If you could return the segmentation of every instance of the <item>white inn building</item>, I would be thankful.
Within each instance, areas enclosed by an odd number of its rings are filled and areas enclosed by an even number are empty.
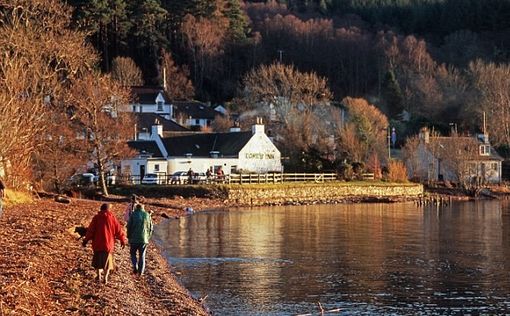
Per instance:
[[[161,125],[152,126],[150,139],[131,141],[128,145],[139,153],[136,157],[122,161],[121,166],[122,175],[129,175],[142,178],[146,173],[157,173],[161,175],[170,175],[178,171],[186,171],[191,168],[194,172],[206,172],[207,169],[212,168],[214,173],[221,166],[225,175],[233,173],[256,173],[279,172],[283,170],[280,152],[266,135],[262,124],[252,125],[251,131],[240,132],[238,128],[226,133],[204,133],[181,136],[163,137]]]

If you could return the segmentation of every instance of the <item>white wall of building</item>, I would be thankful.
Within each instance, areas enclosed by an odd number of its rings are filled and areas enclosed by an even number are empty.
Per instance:
[[[170,175],[178,171],[187,171],[191,168],[195,172],[205,172],[211,167],[215,173],[220,166],[226,176],[231,173],[244,172],[262,173],[271,172],[279,172],[283,171],[280,152],[267,136],[264,131],[264,125],[258,124],[252,127],[253,136],[241,150],[238,157],[230,157],[226,158],[222,157],[215,158],[211,157],[169,157],[165,149],[158,132],[154,128],[151,134],[151,139],[156,141],[164,157],[168,157],[168,160],[164,158],[157,159],[146,157],[140,157],[133,159],[124,160],[121,167],[124,174],[128,172],[134,176],[140,176],[140,166],[144,166],[146,173],[157,173]]]
[[[140,170],[141,170],[140,166],[143,166],[145,170],[145,174],[150,173],[166,173],[168,169],[168,163],[165,159],[145,158],[136,158],[132,159],[128,159],[121,162],[121,173],[124,175],[128,175],[139,177],[140,175]]]
[[[281,156],[280,152],[267,136],[262,132],[257,131],[242,150],[239,152],[238,168],[244,172],[266,173],[267,172],[282,172]]]
[[[167,119],[171,119],[172,113],[172,105],[167,104],[163,104],[160,108],[157,104],[132,104],[131,106],[131,110],[132,112],[141,113],[152,113],[164,116]]]
[[[237,169],[239,161],[237,158],[215,158],[197,157],[193,158],[179,157],[173,157],[168,159],[168,170],[169,174],[179,171],[187,171],[191,168],[195,172],[206,172],[208,168],[212,167],[214,171],[220,166],[221,166],[225,174],[230,174],[232,169]]]

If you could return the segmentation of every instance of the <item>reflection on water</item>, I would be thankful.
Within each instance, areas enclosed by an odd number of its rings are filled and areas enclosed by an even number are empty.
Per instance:
[[[411,203],[399,204],[369,204],[275,207],[202,213],[165,223],[157,228],[156,235],[171,263],[181,274],[181,282],[197,297],[208,295],[207,302],[212,312],[218,315],[289,315],[303,313],[319,312],[317,302],[321,303],[325,310],[340,308],[339,314],[412,314],[501,313],[510,310],[510,247],[508,237],[510,233],[510,208],[497,202],[460,203],[441,208],[420,208]]]

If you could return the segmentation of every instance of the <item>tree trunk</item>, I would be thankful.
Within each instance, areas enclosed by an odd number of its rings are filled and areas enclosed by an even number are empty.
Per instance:
[[[62,193],[61,190],[59,183],[58,176],[58,169],[57,165],[54,165],[53,168],[54,183],[54,187],[57,193],[60,194]]]
[[[99,157],[101,157],[99,148],[96,146],[97,161],[99,178],[99,183],[101,190],[101,191],[104,196],[108,196],[108,192],[105,179],[104,176],[104,167],[102,159]]]

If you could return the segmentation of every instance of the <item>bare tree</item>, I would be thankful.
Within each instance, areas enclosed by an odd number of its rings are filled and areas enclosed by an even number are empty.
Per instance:
[[[229,131],[231,127],[233,127],[235,123],[234,122],[228,113],[225,115],[217,115],[211,125],[214,132],[225,132]]]
[[[131,58],[127,57],[116,57],[112,63],[112,68],[111,75],[113,79],[117,81],[120,85],[125,86],[140,86],[144,84],[142,72],[136,64]]]
[[[331,155],[333,143],[328,140],[333,131],[328,131],[324,123],[331,115],[332,108],[329,104],[331,93],[325,79],[318,76],[314,73],[303,73],[291,66],[279,64],[273,64],[268,66],[263,65],[247,74],[244,79],[244,104],[258,104],[257,113],[264,113],[267,119],[269,127],[274,133],[275,138],[285,155],[289,156],[291,165],[297,168],[320,169]],[[321,164],[320,160],[324,160]]]
[[[47,123],[47,127],[44,134],[39,135],[38,140],[44,146],[39,146],[33,155],[34,162],[33,167],[35,180],[41,183],[42,188],[52,190],[61,193],[69,179],[75,173],[84,166],[88,159],[86,152],[87,145],[85,139],[77,138],[77,132],[67,113],[55,112],[48,117]]]
[[[222,54],[223,42],[228,26],[228,21],[223,17],[209,18],[197,18],[188,14],[185,17],[181,27],[181,31],[185,35],[186,45],[192,58],[193,64],[193,81],[198,90],[201,90],[205,74],[212,70],[215,63],[219,60],[218,56]]]
[[[72,120],[82,131],[87,144],[87,152],[90,159],[96,163],[100,179],[100,185],[104,195],[108,195],[105,179],[105,171],[109,164],[133,154],[127,145],[127,140],[132,139],[134,120],[130,112],[120,111],[120,108],[127,105],[129,92],[120,86],[109,77],[96,74],[90,74],[74,82],[67,103],[72,113]]]
[[[455,134],[449,137],[443,137],[436,135],[430,136],[430,143],[427,145],[432,154],[441,164],[441,172],[451,172],[458,182],[463,188],[467,188],[469,183],[469,175],[470,177],[469,166],[472,163],[477,163],[479,150],[479,145],[477,140],[472,137],[462,137]]]
[[[171,98],[173,100],[179,99],[186,100],[192,99],[194,96],[194,88],[192,83],[189,79],[189,70],[185,67],[180,67],[176,65],[172,57],[171,53],[164,51],[163,56],[162,66],[165,73],[163,80],[167,81],[164,82],[165,90]]]
[[[496,144],[510,146],[510,65],[487,63],[479,60],[469,64],[469,73],[476,95],[471,106],[471,113],[475,113],[479,123],[481,122],[482,111],[486,112],[488,124],[488,132],[491,136],[491,140]]]
[[[269,107],[274,107],[276,119],[286,123],[288,113],[295,109],[303,111],[310,111],[314,105],[328,104],[332,97],[332,95],[328,87],[327,80],[318,76],[314,73],[304,73],[299,71],[293,66],[278,64],[272,64],[267,66],[263,65],[249,72],[244,79],[244,97],[248,103],[256,104],[260,104],[265,108],[267,112],[271,111]]]
[[[403,156],[403,160],[405,161],[407,168],[411,173],[411,179],[415,178],[417,179],[421,179],[425,177],[424,171],[422,167],[421,157],[422,153],[421,154],[419,150],[420,144],[420,140],[418,136],[413,136],[408,138],[407,138],[406,142],[402,149]]]
[[[349,122],[343,127],[338,132],[339,145],[341,156],[352,162],[362,162],[364,159],[368,151],[368,145],[358,134],[357,126],[353,123]]]
[[[45,133],[49,113],[57,108],[57,101],[65,94],[68,83],[90,69],[96,63],[97,58],[91,49],[84,44],[85,34],[68,29],[70,13],[68,7],[56,0],[16,0],[2,3],[3,7],[0,26],[0,104],[0,131],[0,167],[4,170],[11,185],[21,186],[31,179],[31,153],[44,143],[38,142],[38,136]]]

